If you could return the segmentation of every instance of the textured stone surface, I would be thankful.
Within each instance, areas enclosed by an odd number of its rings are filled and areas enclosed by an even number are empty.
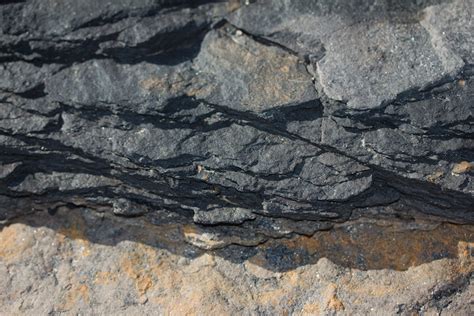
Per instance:
[[[472,0],[380,1],[309,1],[305,0],[251,1],[55,1],[6,1],[0,4],[0,280],[2,305],[11,305],[6,313],[81,313],[216,314],[231,313],[264,314],[351,314],[470,313],[472,226],[474,219],[474,85]],[[180,295],[189,300],[181,307]],[[314,278],[325,274],[325,282]]]
[[[359,222],[318,233],[313,236],[297,236],[266,242],[251,248],[235,246],[213,251],[204,251],[189,244],[186,238],[193,233],[198,234],[200,228],[189,224],[172,223],[153,225],[139,219],[121,219],[89,210],[60,207],[54,215],[40,214],[13,223],[0,231],[0,276],[2,314],[74,315],[78,314],[97,315],[162,314],[167,315],[290,314],[294,315],[371,314],[410,315],[418,313],[424,315],[470,315],[473,311],[471,276],[474,268],[471,254],[474,244],[463,241],[474,233],[472,226],[432,223],[411,223],[392,219],[384,223]]]

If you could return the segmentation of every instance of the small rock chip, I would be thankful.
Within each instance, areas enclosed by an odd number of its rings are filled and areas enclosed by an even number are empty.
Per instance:
[[[474,169],[474,164],[470,162],[466,161],[462,161],[461,163],[455,164],[452,170],[453,174],[463,174],[468,172]]]

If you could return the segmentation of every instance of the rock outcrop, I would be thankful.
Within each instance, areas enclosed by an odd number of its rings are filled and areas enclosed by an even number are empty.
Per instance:
[[[472,0],[372,1],[328,1],[288,0],[267,1],[153,0],[82,1],[26,0],[0,3],[0,226],[0,268],[3,306],[12,301],[11,313],[136,313],[196,313],[299,314],[411,312],[469,313],[472,285],[471,245],[474,219],[474,32]],[[112,294],[104,285],[126,292],[136,285],[136,294]],[[180,294],[190,302],[178,307]],[[209,274],[209,284],[198,279]],[[397,238],[378,238],[393,233]]]

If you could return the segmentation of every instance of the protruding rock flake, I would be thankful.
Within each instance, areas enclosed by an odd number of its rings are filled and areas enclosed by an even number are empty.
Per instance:
[[[77,1],[13,0],[0,3],[0,282],[0,315],[469,315],[473,314],[474,194],[474,32],[472,0],[320,0],[219,0],[151,0]]]
[[[205,99],[212,103],[222,104],[234,109],[242,111],[260,112],[266,110],[287,105],[293,105],[306,102],[317,98],[309,75],[306,70],[304,64],[296,57],[277,47],[263,45],[257,42],[250,37],[245,35],[239,30],[235,31],[229,26],[209,32],[204,39],[201,45],[201,50],[196,60],[196,68],[201,76],[207,75],[207,80],[212,81],[208,84],[215,88],[196,94],[196,97]]]
[[[402,24],[392,24],[388,22],[379,22],[368,25],[364,24],[354,25],[347,31],[336,32],[325,42],[326,54],[315,66],[324,92],[332,99],[347,102],[348,107],[354,109],[371,109],[380,107],[393,100],[400,94],[411,89],[421,89],[448,76],[455,76],[463,66],[462,60],[455,55],[449,56],[445,51],[438,53],[430,41],[430,36],[420,25]]]

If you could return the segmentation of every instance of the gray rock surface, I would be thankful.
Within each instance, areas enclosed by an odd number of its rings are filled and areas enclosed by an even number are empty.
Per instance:
[[[401,219],[408,225],[422,221],[474,224],[474,33],[472,0],[380,1],[314,1],[300,0],[254,1],[88,1],[57,1],[29,0],[0,3],[0,221],[4,228],[39,214],[88,209],[93,214],[152,226],[171,223],[180,227],[193,226],[182,241],[207,251],[218,251],[221,258],[238,258],[232,247],[243,247],[249,254],[262,244],[299,235],[308,236],[359,220],[381,221]],[[288,264],[280,260],[272,269],[287,269]],[[433,260],[447,257],[432,255]],[[471,234],[462,242],[471,242]],[[272,313],[268,310],[248,313]]]
[[[470,7],[460,0],[447,4],[413,6],[401,3],[400,8],[389,3],[322,3],[307,7],[305,2],[258,3],[235,9],[228,3],[124,3],[86,5],[73,2],[57,5],[31,1],[1,5],[4,18],[21,13],[22,19],[4,25],[1,39],[4,46],[2,81],[3,107],[2,111],[3,165],[17,164],[5,176],[2,195],[9,199],[32,197],[36,204],[85,200],[82,204],[115,205],[118,198],[126,199],[145,213],[161,210],[186,213],[222,210],[237,206],[267,216],[314,220],[346,220],[353,210],[384,205],[405,211],[419,211],[463,222],[472,222],[473,186],[471,170],[461,173],[452,173],[457,163],[472,163],[472,125],[471,32],[460,32],[452,36],[462,25],[471,26],[469,15],[461,14],[452,28],[434,14],[442,8],[450,14],[469,11]],[[1,213],[15,214],[11,209]]]

